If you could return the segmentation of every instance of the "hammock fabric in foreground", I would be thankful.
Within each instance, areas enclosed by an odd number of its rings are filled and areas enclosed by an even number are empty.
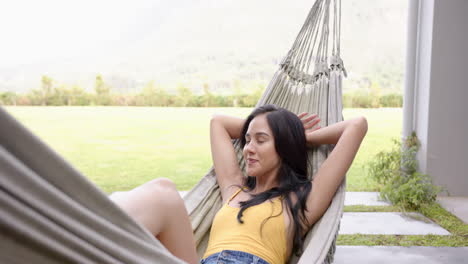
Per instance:
[[[103,193],[47,146],[15,120],[0,107],[0,263],[183,263],[168,252],[159,241],[122,211]]]
[[[0,107],[0,263],[183,263],[167,251],[160,242],[122,211],[102,192],[52,150],[20,124]],[[306,112],[319,114],[322,127],[342,120],[341,91],[342,74],[346,74],[340,55],[339,41],[340,25],[340,9],[339,0],[316,0],[293,46],[281,64],[258,104],[272,103],[297,113]],[[289,263],[328,263],[332,261],[339,224],[341,218],[345,192],[343,183],[336,193],[330,207],[307,235],[305,251],[300,258],[293,257]],[[212,168],[184,198],[191,218],[199,254],[205,250],[213,217],[221,206],[220,194]],[[330,151],[330,146],[323,146],[313,151],[311,158],[311,178]],[[240,167],[244,166],[238,140],[233,142],[238,152]],[[333,29],[329,44],[329,31],[330,13],[334,14],[332,21]],[[327,50],[331,46],[331,55]]]

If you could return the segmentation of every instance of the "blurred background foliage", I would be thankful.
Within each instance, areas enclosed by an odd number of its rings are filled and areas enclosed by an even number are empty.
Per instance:
[[[15,12],[25,8],[18,5],[17,10],[10,10],[5,6],[5,14],[15,14],[0,19],[8,19],[8,27],[4,30],[5,48],[0,48],[0,103],[6,105],[85,105],[170,106],[253,106],[277,69],[280,62],[291,46],[313,3],[308,0],[287,1],[247,0],[154,1],[144,0],[115,2],[105,1],[97,5],[91,1],[85,1],[76,6],[65,5],[58,1],[47,0],[31,13]],[[401,107],[406,29],[407,0],[348,0],[342,1],[341,55],[348,73],[343,90],[345,107]],[[31,30],[36,27],[42,32],[39,36]],[[40,15],[40,19],[34,19],[35,14]]]

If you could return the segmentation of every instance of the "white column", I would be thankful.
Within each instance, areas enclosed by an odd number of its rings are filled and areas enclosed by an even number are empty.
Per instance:
[[[418,26],[419,10],[419,0],[409,0],[408,8],[407,27],[407,39],[406,56],[405,79],[405,83],[403,101],[403,122],[402,141],[406,139],[411,133],[415,129],[413,121],[414,119],[414,94],[416,87],[416,80],[415,76],[417,65],[416,63]]]
[[[427,160],[428,132],[431,70],[432,56],[432,38],[433,24],[434,0],[410,0],[408,11],[407,49],[406,62],[405,87],[403,110],[403,128],[402,139],[406,139],[414,130],[421,144],[420,150],[417,155],[419,166],[419,171],[426,174]]]

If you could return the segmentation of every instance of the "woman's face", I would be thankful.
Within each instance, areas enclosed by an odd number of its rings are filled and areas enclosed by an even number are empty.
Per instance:
[[[250,123],[245,137],[246,143],[243,150],[243,154],[246,162],[246,171],[248,176],[259,177],[276,177],[280,164],[280,158],[276,151],[274,137],[267,121],[266,114],[261,114],[253,119]]]

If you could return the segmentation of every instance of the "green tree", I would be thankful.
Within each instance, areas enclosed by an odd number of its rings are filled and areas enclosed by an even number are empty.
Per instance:
[[[145,106],[155,106],[159,105],[157,103],[156,87],[155,89],[154,81],[152,80],[146,84],[142,90],[141,95],[141,104]]]
[[[155,84],[153,80],[152,80],[144,87],[141,93],[142,101],[143,105],[152,106],[168,106],[169,102],[169,97],[170,97],[166,90],[164,89],[160,86]]]
[[[189,88],[181,84],[177,87],[177,92],[176,105],[184,107],[189,106],[189,104],[193,96],[193,94]]]
[[[89,105],[91,102],[91,97],[84,89],[77,85],[75,85],[71,88],[69,100],[69,105],[75,105],[82,106]]]
[[[95,88],[96,98],[95,103],[99,105],[110,105],[111,103],[110,88],[111,90],[110,86],[105,83],[103,79],[101,74],[96,75],[94,90]]]
[[[203,89],[204,93],[202,97],[202,101],[204,106],[207,107],[214,106],[214,95],[211,93],[208,82],[203,84]]]
[[[52,98],[54,92],[53,89],[53,84],[54,82],[52,78],[46,75],[43,75],[41,79],[41,92],[40,90],[41,98],[41,105],[46,106],[44,105],[49,105]]]
[[[371,107],[374,108],[379,108],[380,106],[380,96],[381,88],[378,82],[372,82],[370,89],[370,95],[372,100],[371,103]]]
[[[239,79],[235,79],[233,82],[233,86],[234,94],[232,106],[237,107],[241,104],[242,96],[242,88],[241,90],[242,85],[241,81]]]
[[[169,106],[171,103],[171,97],[169,93],[162,87],[158,85],[155,88],[156,95],[157,101],[157,105],[160,106]]]
[[[243,100],[243,106],[248,107],[254,107],[260,99],[260,98],[263,93],[264,89],[263,85],[259,84],[255,90],[250,94],[247,95]]]
[[[18,103],[16,103],[18,96],[15,92],[2,92],[4,93],[0,93],[0,104],[3,105],[15,105]]]
[[[30,105],[43,105],[43,95],[42,90],[36,89],[32,89],[27,95],[28,100],[30,103]]]
[[[55,87],[53,88],[53,92],[50,97],[48,101],[48,105],[60,106],[65,105],[69,105],[69,99],[71,91],[64,85],[59,85],[61,86]]]

